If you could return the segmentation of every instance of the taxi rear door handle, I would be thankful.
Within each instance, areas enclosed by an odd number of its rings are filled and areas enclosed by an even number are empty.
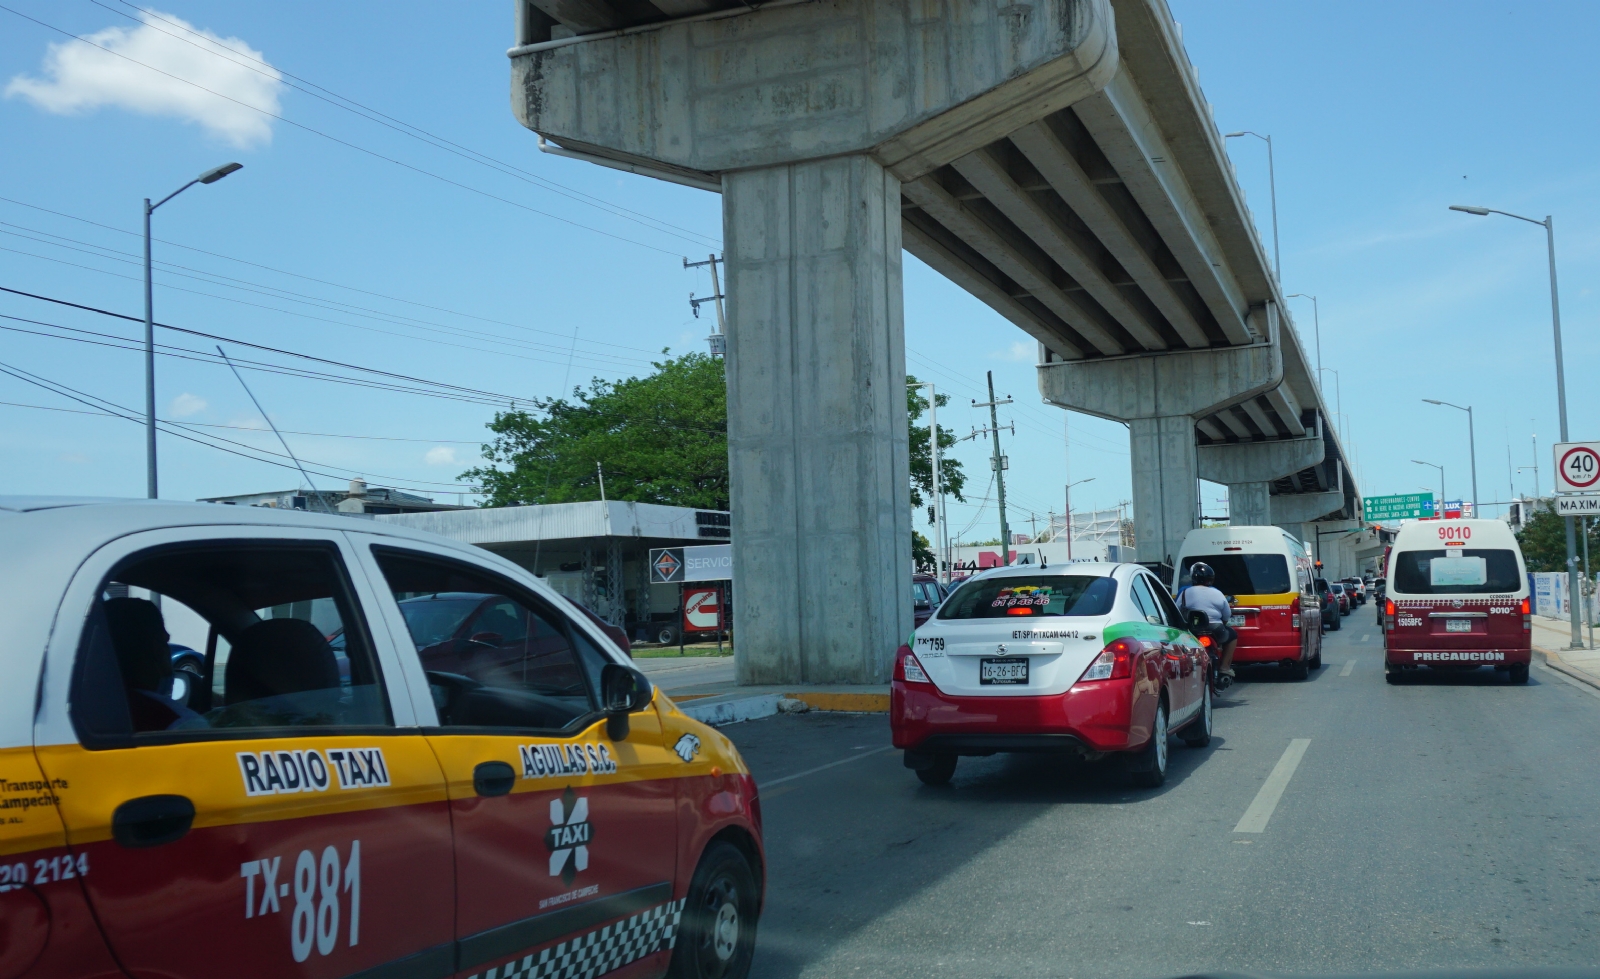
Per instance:
[[[500,796],[510,793],[515,783],[516,773],[511,765],[502,761],[490,761],[478,764],[474,770],[474,788],[478,795],[487,797]]]
[[[112,815],[113,838],[126,848],[151,848],[173,842],[183,837],[191,828],[196,811],[190,799],[180,795],[153,795],[133,799],[120,804]]]

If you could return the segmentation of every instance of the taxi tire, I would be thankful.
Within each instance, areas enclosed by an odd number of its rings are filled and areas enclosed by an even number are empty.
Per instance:
[[[1126,769],[1130,781],[1137,787],[1154,788],[1162,786],[1166,779],[1168,764],[1168,706],[1164,695],[1159,701],[1151,738],[1146,747],[1136,752],[1124,756]]]
[[[1529,664],[1512,664],[1508,669],[1508,682],[1512,684],[1527,684],[1529,677]]]
[[[689,887],[680,927],[667,974],[674,979],[744,979],[749,974],[753,953],[758,912],[756,879],[747,857],[739,848],[726,841],[716,840],[707,847],[697,866]],[[730,913],[737,931],[730,954],[722,954],[728,947],[726,927]]]
[[[916,775],[924,784],[932,786],[939,786],[948,784],[952,778],[958,762],[958,756],[952,753],[948,754],[941,754],[933,755],[933,763],[928,767],[916,770]]]
[[[1202,684],[1202,706],[1195,718],[1180,731],[1180,737],[1189,748],[1202,748],[1208,746],[1211,740],[1213,728],[1213,706],[1212,693],[1209,684]]]

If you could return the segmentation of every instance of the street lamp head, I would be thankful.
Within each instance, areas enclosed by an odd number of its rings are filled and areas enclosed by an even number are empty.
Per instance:
[[[211,184],[242,168],[243,164],[236,162],[230,162],[203,173],[196,180],[202,184]]]
[[[1241,137],[1250,134],[1244,131],[1238,131],[1224,134],[1224,138],[1232,138]]]
[[[1450,205],[1448,209],[1480,216],[1487,216],[1491,213],[1491,209],[1474,206]]]
[[[1426,403],[1437,405],[1442,405],[1445,404],[1441,401],[1433,399],[1421,399]]]

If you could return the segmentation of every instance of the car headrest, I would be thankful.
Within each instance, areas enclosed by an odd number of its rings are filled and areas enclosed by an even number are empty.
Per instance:
[[[340,679],[336,658],[327,641],[311,622],[294,618],[267,619],[250,627],[242,634],[230,653],[226,670],[224,697],[228,705],[274,696],[339,687]]]

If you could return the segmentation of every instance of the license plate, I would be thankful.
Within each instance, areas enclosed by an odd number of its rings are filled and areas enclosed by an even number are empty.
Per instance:
[[[1228,622],[1229,627],[1242,626],[1245,624],[1245,616],[1241,614],[1242,615],[1231,615]]]
[[[1448,633],[1470,633],[1472,630],[1472,624],[1470,620],[1460,619],[1447,619],[1445,622],[1445,631]]]
[[[985,658],[980,660],[980,684],[986,685],[995,684],[1026,685],[1029,681],[1029,661],[1025,658]]]

